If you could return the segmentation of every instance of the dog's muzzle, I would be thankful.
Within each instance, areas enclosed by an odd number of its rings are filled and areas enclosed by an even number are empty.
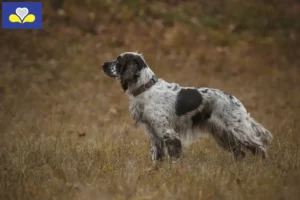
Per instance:
[[[121,79],[120,78],[119,70],[118,70],[116,61],[112,61],[110,62],[105,62],[102,66],[102,70],[103,68],[104,73],[110,77],[117,79]]]

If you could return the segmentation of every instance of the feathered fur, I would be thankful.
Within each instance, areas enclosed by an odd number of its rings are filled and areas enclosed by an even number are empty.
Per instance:
[[[133,96],[132,93],[143,84],[145,84],[155,75],[146,63],[142,55],[135,53],[128,52],[122,54],[114,61],[108,62],[103,65],[103,69],[106,74],[110,76],[121,80],[122,86],[129,98],[129,109],[132,116],[137,123],[144,126],[149,137],[151,146],[151,157],[153,161],[162,159],[166,151],[170,158],[176,159],[180,156],[182,149],[182,142],[186,141],[188,142],[193,141],[204,132],[208,132],[220,146],[232,152],[236,158],[245,156],[245,150],[249,150],[255,155],[259,155],[266,159],[267,155],[266,150],[267,145],[271,143],[273,137],[269,131],[250,117],[242,103],[235,97],[217,89],[207,88],[183,87],[176,83],[168,83],[162,79],[158,79],[157,83],[146,91],[137,96]]]

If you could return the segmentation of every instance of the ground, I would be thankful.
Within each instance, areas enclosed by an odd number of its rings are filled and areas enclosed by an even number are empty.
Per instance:
[[[127,0],[123,1],[84,1],[80,4],[75,4],[70,0],[66,0],[63,5],[44,5],[44,22],[42,30],[0,30],[0,128],[2,138],[0,142],[0,199],[223,199],[298,199],[300,195],[300,141],[299,137],[300,103],[299,87],[300,79],[300,27],[299,22],[300,4],[291,0],[281,3],[275,0],[269,2],[256,0],[251,3],[236,0],[220,1],[188,1],[184,3],[175,0],[153,1],[149,4],[144,1]],[[104,75],[101,69],[102,62],[113,59],[124,51],[140,51],[156,75],[170,82],[177,82],[184,86],[193,86],[218,88],[239,98],[254,118],[272,132],[274,139],[269,149],[269,158],[267,162],[249,155],[243,161],[235,161],[232,155],[218,147],[211,138],[205,138],[184,149],[180,162],[175,164],[165,161],[156,170],[146,171],[151,165],[148,140],[142,129],[136,127],[128,112],[128,101],[121,88],[119,82]]]

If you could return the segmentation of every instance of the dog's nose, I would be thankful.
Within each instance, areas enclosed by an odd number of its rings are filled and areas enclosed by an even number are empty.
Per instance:
[[[109,70],[110,63],[109,62],[105,62],[102,66],[103,73],[104,71],[106,74]]]
[[[104,70],[106,67],[107,69],[108,63],[109,62],[106,62],[102,64],[102,69]]]

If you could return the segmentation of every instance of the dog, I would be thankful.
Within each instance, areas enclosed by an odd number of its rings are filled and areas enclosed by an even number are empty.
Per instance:
[[[266,148],[271,142],[273,138],[272,134],[250,116],[241,102],[235,97],[217,89],[208,88],[182,87],[176,83],[168,83],[162,79],[158,79],[150,68],[141,54],[133,52],[125,52],[118,56],[116,60],[105,62],[102,66],[104,73],[112,78],[120,80],[121,86],[129,98],[129,109],[132,116],[136,123],[144,126],[150,141],[150,153],[152,161],[162,160],[165,155],[173,161],[178,160],[182,152],[183,145],[182,140],[189,138],[195,138],[205,132],[209,133],[221,147],[231,152],[236,159],[245,157],[246,150],[250,150],[253,154],[262,158],[267,158]]]

